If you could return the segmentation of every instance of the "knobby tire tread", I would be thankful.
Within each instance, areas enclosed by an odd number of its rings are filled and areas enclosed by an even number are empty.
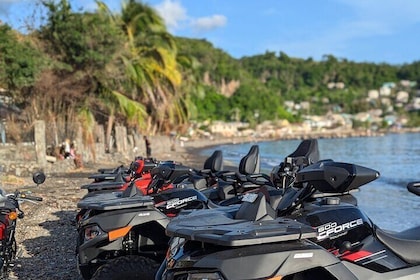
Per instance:
[[[92,278],[92,280],[122,280],[120,279],[129,280],[139,279],[144,280],[154,280],[155,275],[159,267],[158,263],[151,259],[146,258],[142,256],[129,255],[116,258],[101,266],[95,273]]]

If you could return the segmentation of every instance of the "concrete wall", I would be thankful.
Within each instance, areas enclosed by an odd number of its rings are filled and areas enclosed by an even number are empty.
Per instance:
[[[47,155],[46,151],[45,132],[48,126],[42,121],[36,121],[35,124],[34,136],[35,142],[27,143],[12,144],[8,143],[4,144],[0,144],[0,174],[12,174],[18,176],[30,176],[34,171],[43,170],[47,172],[65,172],[71,169],[76,169],[73,160],[64,160]],[[92,145],[84,145],[82,135],[82,131],[80,130],[75,140],[76,144],[76,152],[82,155],[82,159],[84,163],[98,163],[102,162],[111,163],[110,161],[115,161],[115,166],[125,163],[129,163],[137,156],[146,156],[146,149],[142,134],[129,134],[127,129],[122,126],[116,126],[114,132],[114,146],[109,153],[105,153],[105,139],[103,126],[97,126],[95,138],[96,142]],[[152,155],[170,153],[171,141],[170,136],[147,136],[151,142]]]

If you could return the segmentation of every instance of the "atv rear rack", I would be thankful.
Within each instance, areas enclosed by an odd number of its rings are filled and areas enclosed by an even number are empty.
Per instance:
[[[191,212],[188,216],[188,219],[180,219],[174,218],[166,229],[167,235],[181,237],[188,240],[199,241],[224,246],[231,246],[231,247],[269,243],[292,241],[309,238],[317,238],[317,232],[310,227],[291,219],[279,218],[272,220],[257,221],[239,220],[233,218],[228,212],[222,211],[216,208],[204,211]],[[238,210],[233,207],[232,211]],[[206,212],[204,216],[202,212]]]

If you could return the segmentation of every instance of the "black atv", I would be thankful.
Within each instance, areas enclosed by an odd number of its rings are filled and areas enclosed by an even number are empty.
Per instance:
[[[204,170],[194,172],[191,168],[172,162],[164,162],[151,170],[152,179],[145,194],[134,186],[134,180],[124,192],[110,192],[86,198],[78,202],[78,207],[85,210],[78,221],[78,236],[76,253],[79,271],[84,279],[115,279],[123,277],[129,279],[154,279],[155,272],[164,258],[169,239],[165,234],[165,228],[171,218],[175,217],[182,209],[203,209],[217,207],[215,203],[211,202],[207,196],[216,196],[219,191],[218,187],[202,188],[202,182],[216,182],[225,188],[229,184],[220,179],[214,178],[222,166],[221,153],[216,151],[204,165]],[[252,172],[259,169],[259,153],[258,146],[252,146],[250,151],[241,161],[238,172],[234,172],[232,176],[236,178],[241,176],[250,177]],[[236,184],[232,187],[233,193],[239,193],[238,186],[249,185],[246,181],[237,182],[233,179]],[[225,179],[230,177],[227,171],[222,173]],[[188,182],[188,178],[196,179]],[[259,176],[253,175],[254,180]]]
[[[330,160],[322,160],[308,166],[297,172],[294,183],[285,189],[284,195],[278,200],[272,200],[269,193],[264,191],[244,197],[241,206],[193,211],[175,218],[168,224],[166,231],[172,238],[166,257],[156,278],[165,280],[176,279],[230,279],[284,279],[288,280],[325,279],[420,279],[420,226],[401,232],[390,232],[378,228],[358,207],[352,192],[379,177],[379,172],[359,165],[337,162]],[[408,184],[409,191],[419,195],[419,183]]]

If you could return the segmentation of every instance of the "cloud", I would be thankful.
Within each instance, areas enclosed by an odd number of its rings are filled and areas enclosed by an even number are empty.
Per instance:
[[[213,30],[213,29],[225,26],[227,22],[227,18],[222,15],[215,15],[203,17],[195,18],[189,15],[188,14],[186,9],[179,1],[175,0],[166,0],[154,6],[155,9],[164,20],[168,28],[173,31],[175,30],[184,29],[188,27],[192,28],[196,32],[200,32]]]
[[[221,15],[213,15],[211,16],[198,18],[192,21],[191,25],[195,31],[207,31],[215,29],[221,27],[225,26],[227,22],[227,18],[225,16]]]
[[[166,0],[161,3],[155,6],[154,7],[160,15],[164,20],[169,29],[175,29],[179,28],[180,24],[188,19],[186,9],[182,6],[180,2],[176,1],[168,0]]]

